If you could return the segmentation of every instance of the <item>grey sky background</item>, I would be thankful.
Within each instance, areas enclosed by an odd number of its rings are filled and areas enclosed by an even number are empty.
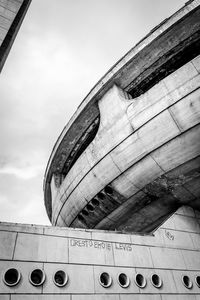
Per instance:
[[[0,77],[0,139],[1,143],[0,152],[0,221],[41,224],[50,224],[45,212],[43,196],[43,178],[48,159],[54,144],[63,128],[87,93],[107,70],[154,27],[185,4],[185,0],[48,0],[33,0],[10,53]]]

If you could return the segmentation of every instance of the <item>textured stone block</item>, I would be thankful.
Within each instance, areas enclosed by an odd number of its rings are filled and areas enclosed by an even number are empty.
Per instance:
[[[139,188],[135,186],[134,185],[126,176],[124,173],[123,173],[112,182],[112,186],[118,193],[122,195],[126,198],[128,198],[139,191]]]
[[[199,88],[200,84],[200,75],[197,75],[186,82],[181,86],[174,90],[170,92],[170,98],[168,99],[171,99],[170,102],[171,105],[175,103],[189,94]]]
[[[153,158],[164,171],[169,171],[178,166],[199,155],[200,143],[200,139],[198,139],[198,138],[200,134],[200,126],[195,126],[195,127],[189,130],[188,131],[167,143],[160,148],[152,152],[151,155]]]
[[[117,244],[113,247],[115,265],[118,266],[124,266],[141,267],[145,267],[149,268],[153,267],[153,263],[152,261],[150,252],[149,247],[145,246],[129,245],[123,245],[123,242],[121,246]]]
[[[192,249],[194,248],[191,236],[190,235],[188,232],[174,231],[176,230],[163,229],[162,232],[163,237],[166,248],[167,247],[173,248]]]
[[[109,242],[94,240],[78,239],[70,238],[69,241],[69,262],[72,263],[94,264],[109,265],[114,265],[114,261],[112,248],[112,244]]]
[[[183,132],[199,123],[200,121],[200,89],[196,91],[195,91],[171,107],[169,108],[170,114],[171,112],[172,116],[180,130]]]
[[[130,136],[122,143],[117,146],[110,154],[114,162],[120,170],[122,172],[124,171],[138,161],[148,153],[147,149],[145,149],[145,148],[142,141],[138,135],[138,133],[135,133]]]
[[[50,236],[28,234],[30,235],[20,233],[18,236],[14,255],[14,259],[19,260],[38,261],[42,261],[46,262],[47,261],[61,262],[68,263],[68,239],[66,238]],[[50,251],[51,248],[54,251]]]
[[[183,258],[184,258],[184,260],[186,267],[187,270],[199,270],[200,268],[200,261],[199,259],[200,255],[199,251],[193,251],[185,250],[181,250]]]
[[[10,223],[4,222],[0,222],[0,231],[20,232],[29,233],[39,234],[43,234],[43,226],[34,225],[28,224]]]
[[[0,232],[0,259],[12,259],[13,257],[14,249],[15,245],[16,237],[17,234],[13,232],[1,231]]]
[[[171,91],[177,88],[182,85],[190,79],[196,76],[198,73],[197,71],[191,62],[189,63],[188,63],[174,72],[168,76],[163,80],[165,84],[167,87],[168,91]]]
[[[146,185],[158,177],[163,174],[163,171],[156,163],[152,158],[151,156],[147,156],[138,163],[134,165],[125,172],[124,174],[128,179],[129,181],[133,183],[134,186],[139,188],[140,189],[141,189]]]
[[[198,56],[192,60],[192,63],[199,73],[200,73],[200,55]]]
[[[138,131],[138,135],[147,151],[149,152],[159,147],[176,136],[180,134],[180,131],[171,116],[168,110],[166,110],[154,118],[146,124]]]
[[[184,231],[200,233],[200,226],[196,220],[195,218],[186,216],[176,215],[176,217],[174,217],[175,228],[178,230],[184,230]]]
[[[176,249],[165,248],[151,247],[150,249],[151,255],[153,262],[154,267],[157,268],[164,268],[177,269],[181,269],[186,267],[185,265],[181,251],[182,250]]]
[[[15,13],[17,13],[20,7],[23,0],[17,1],[19,0],[10,0],[4,1],[6,0],[0,0],[0,5],[6,9],[11,11]]]

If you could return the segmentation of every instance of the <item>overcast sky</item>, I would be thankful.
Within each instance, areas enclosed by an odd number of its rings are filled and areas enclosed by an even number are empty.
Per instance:
[[[178,9],[185,4],[185,0],[49,0],[33,0],[10,53],[0,77],[0,139],[1,143],[0,152],[0,221],[42,224],[50,224],[45,212],[43,196],[43,178],[47,162],[56,139],[82,100],[93,86],[115,62],[119,59],[154,27]]]

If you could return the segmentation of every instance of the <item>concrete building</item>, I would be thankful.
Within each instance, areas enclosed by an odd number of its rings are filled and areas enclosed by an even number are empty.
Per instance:
[[[181,9],[154,29],[139,43],[124,56],[97,84],[86,97],[57,140],[47,166],[44,183],[45,204],[49,218],[54,226],[38,226],[4,223],[0,223],[0,300],[48,300],[52,299],[85,300],[131,300],[151,300],[200,299],[200,180],[200,141],[199,137],[200,123],[200,1],[194,0],[189,2]]]
[[[0,73],[2,69],[11,48],[18,31],[26,13],[31,1],[32,0],[0,0]]]

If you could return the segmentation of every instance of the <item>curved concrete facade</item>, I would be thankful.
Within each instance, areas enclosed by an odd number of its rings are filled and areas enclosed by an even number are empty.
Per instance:
[[[199,198],[200,194],[199,186],[200,148],[200,54],[200,12],[199,1],[190,1],[179,11],[156,28],[117,63],[100,81],[88,95],[63,131],[54,148],[47,167],[44,184],[46,208],[52,224],[60,226],[146,232],[151,232],[182,205],[186,204],[196,209],[200,208]]]
[[[46,207],[53,224],[64,226],[64,228],[21,224],[0,223],[0,300],[147,300],[198,300],[200,295],[200,260],[199,165],[200,159],[199,154],[200,86],[199,29],[199,1],[190,1],[185,7],[155,30],[135,48],[106,75],[89,94],[63,132],[56,143],[48,165],[44,184]],[[87,228],[68,228],[66,226]],[[12,4],[16,0],[7,0]],[[117,228],[121,231],[111,231]],[[105,228],[110,230],[98,230]]]

